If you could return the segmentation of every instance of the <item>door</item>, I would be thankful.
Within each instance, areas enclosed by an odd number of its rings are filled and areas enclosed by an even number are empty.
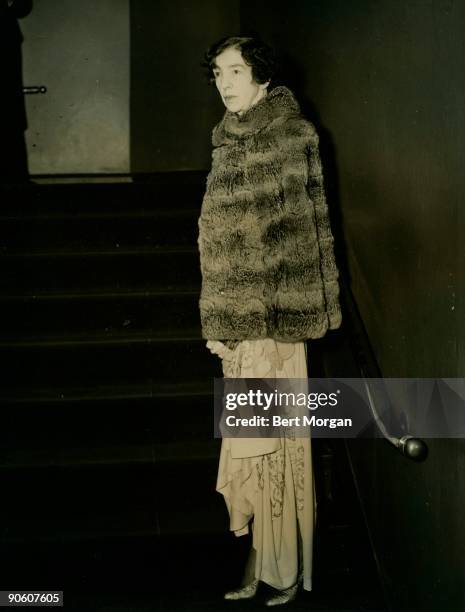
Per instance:
[[[47,89],[46,94],[26,95],[28,127],[26,134],[29,168],[31,175],[129,173],[129,72],[130,60],[129,37],[129,0],[41,0],[35,2],[29,15],[19,22],[24,38],[23,47],[23,81],[25,86],[44,85]]]

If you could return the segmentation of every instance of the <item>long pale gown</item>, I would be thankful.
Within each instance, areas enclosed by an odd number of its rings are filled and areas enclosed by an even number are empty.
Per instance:
[[[255,578],[260,580],[278,589],[286,589],[298,580],[300,552],[303,574],[303,589],[312,590],[313,535],[316,518],[316,505],[310,437],[297,437],[289,430],[281,438],[278,450],[257,455],[251,447],[248,456],[234,456],[234,441],[229,438],[222,439],[216,490],[223,495],[230,517],[230,529],[238,536],[247,534],[252,517],[253,546],[256,551]],[[224,376],[238,378],[308,378],[305,342],[284,343],[269,339],[240,341],[233,351],[220,341],[208,341],[207,347],[221,358]],[[300,551],[298,543],[300,535],[302,546]]]

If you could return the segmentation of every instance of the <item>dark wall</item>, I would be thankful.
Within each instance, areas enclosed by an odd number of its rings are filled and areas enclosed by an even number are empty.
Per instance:
[[[460,236],[464,220],[462,197],[465,185],[463,141],[465,134],[463,97],[465,90],[465,59],[464,46],[465,4],[448,0],[439,0],[432,3],[357,0],[349,3],[336,0],[287,2],[284,16],[280,2],[242,2],[243,26],[259,29],[284,54],[290,78],[312,118],[317,120],[325,147],[330,142],[335,158],[325,160],[327,172],[335,166],[339,197],[331,205],[340,209],[343,219],[353,288],[384,376],[457,376],[465,371],[464,331],[464,259]]]
[[[18,22],[18,18],[23,17],[31,10],[31,2],[21,1],[9,6],[7,2],[3,0],[0,3],[0,57],[2,77],[2,94],[0,98],[0,108],[1,126],[3,146],[0,155],[0,181],[16,180],[15,181],[27,180],[28,176],[27,154],[25,144],[24,132],[27,127],[27,121],[23,94],[22,65],[22,56],[21,49],[23,38]]]
[[[465,608],[464,568],[465,564],[465,530],[462,517],[465,504],[465,449],[463,440],[434,439],[428,440],[429,456],[426,462],[418,464],[400,454],[398,450],[383,440],[349,440],[350,454],[374,546],[382,579],[393,610],[414,610],[427,609],[459,612]]]
[[[237,30],[239,25],[239,0],[220,2],[213,0],[131,0],[131,172],[150,172],[170,170],[208,170],[211,162],[211,129],[221,117],[224,110],[215,89],[206,85],[200,65],[205,49],[217,39]]]
[[[308,114],[319,129],[332,216],[342,226],[344,241],[339,241],[349,281],[384,377],[452,377],[465,375],[465,250],[463,246],[465,174],[464,169],[465,114],[463,102],[465,95],[465,3],[453,0],[417,1],[323,0],[287,2],[285,12],[280,1],[241,2],[242,27],[259,30],[284,56],[285,73]],[[411,463],[385,442],[350,443],[351,454],[380,566],[395,607],[408,604],[463,609],[465,598],[463,571],[465,560],[465,528],[459,517],[465,503],[464,440],[431,440],[429,460],[422,465]]]

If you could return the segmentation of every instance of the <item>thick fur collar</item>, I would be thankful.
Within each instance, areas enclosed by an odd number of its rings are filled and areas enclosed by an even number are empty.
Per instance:
[[[276,119],[293,115],[300,115],[300,107],[292,92],[286,86],[278,86],[270,92],[241,116],[227,110],[219,124],[213,129],[212,138],[213,147],[220,146],[224,144],[228,144],[249,135],[259,131],[273,123]]]

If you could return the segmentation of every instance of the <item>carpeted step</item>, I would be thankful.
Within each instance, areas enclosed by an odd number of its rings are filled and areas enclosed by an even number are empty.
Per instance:
[[[50,292],[88,292],[119,291],[123,289],[127,291],[149,291],[155,289],[169,290],[183,288],[198,288],[200,284],[200,266],[197,248],[165,247],[164,248],[130,249],[123,250],[117,248],[95,251],[78,251],[70,252],[52,251],[35,254],[26,253],[3,256],[3,273],[0,278],[0,289],[3,295],[17,295],[21,293]]]
[[[212,371],[211,355],[205,347],[205,341],[180,332],[177,338],[154,336],[150,337],[116,336],[109,338],[87,338],[57,340],[53,339],[34,342],[3,343],[0,347],[0,360],[2,364],[2,394],[41,386],[61,388],[72,387],[91,387],[129,385],[138,385],[149,386],[154,390],[159,382],[173,384],[210,378]]]
[[[158,290],[129,292],[125,291],[85,293],[81,292],[71,293],[41,293],[0,297],[0,308],[2,315],[0,322],[0,341],[24,341],[41,335],[60,337],[75,337],[81,334],[89,336],[96,334],[105,337],[120,333],[135,333],[150,336],[162,330],[165,335],[184,329],[190,334],[200,336],[199,292],[187,290],[157,291]]]
[[[119,464],[63,465],[17,469],[1,469],[2,484],[10,494],[2,502],[2,543],[27,542],[53,542],[67,540],[105,540],[139,535],[200,534],[222,533],[226,526],[222,503],[215,491],[217,459],[160,462],[155,459],[144,464]],[[189,510],[185,505],[189,499]]]
[[[206,172],[186,171],[173,173],[160,173],[152,175],[148,181],[140,182],[80,182],[44,184],[39,182],[26,185],[0,185],[0,194],[2,205],[1,216],[14,216],[21,215],[25,217],[32,215],[59,214],[111,213],[116,215],[130,211],[151,211],[165,209],[177,210],[182,209],[200,210],[201,201],[205,190]]]
[[[37,590],[45,584],[63,586],[66,609],[106,612],[147,612],[151,611],[206,612],[251,611],[263,607],[263,595],[270,592],[265,589],[254,600],[242,602],[223,601],[223,593],[240,583],[250,541],[246,538],[235,538],[226,532],[224,534],[159,537],[136,536],[122,541],[107,541],[103,547],[92,541],[38,545],[31,550],[18,544],[8,552],[9,562],[2,575],[10,588],[21,589],[24,581]],[[340,575],[335,589],[334,577],[327,575],[328,567],[315,560],[316,578],[313,591],[299,594],[297,599],[291,605],[291,610],[322,612],[373,612],[385,609],[376,581],[357,581]]]
[[[68,397],[61,399],[18,401],[3,402],[2,409],[0,439],[0,469],[22,469],[35,466],[48,467],[52,466],[136,464],[156,460],[165,462],[208,459],[215,455],[219,442],[213,438],[213,398],[211,384],[170,386],[146,396],[75,399]]]
[[[24,213],[13,215],[0,214],[0,221],[3,231],[0,240],[0,250],[3,254],[26,253],[36,254],[45,251],[77,252],[116,249],[124,250],[141,248],[195,245],[197,240],[199,211],[195,209],[174,210],[168,209],[149,211],[130,210],[120,213],[110,212],[106,213],[92,212],[71,214],[67,213],[26,215]]]

